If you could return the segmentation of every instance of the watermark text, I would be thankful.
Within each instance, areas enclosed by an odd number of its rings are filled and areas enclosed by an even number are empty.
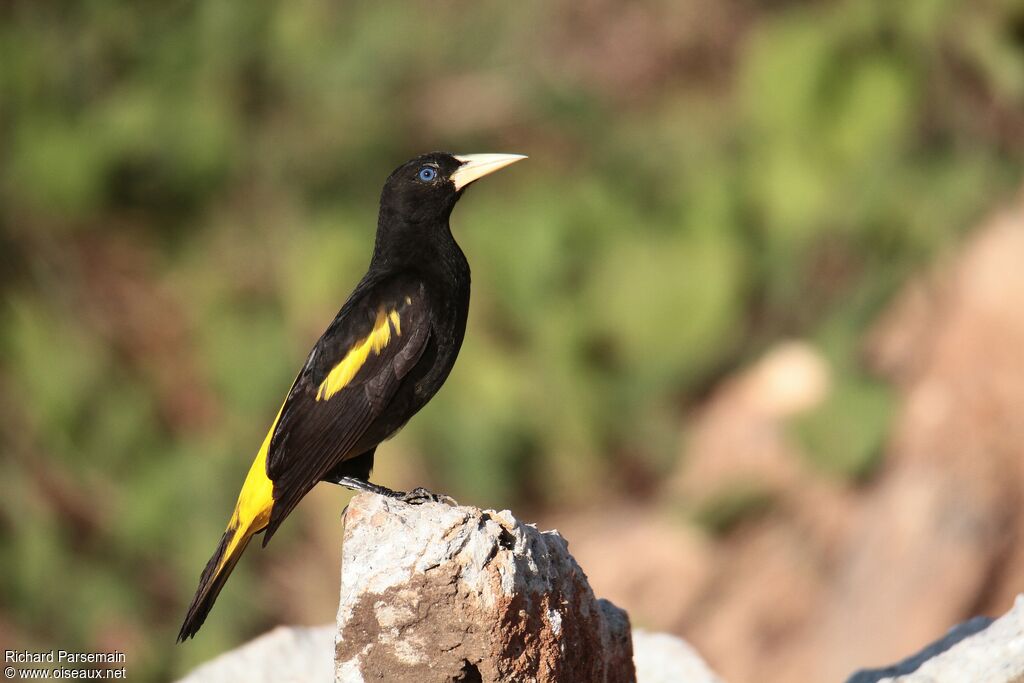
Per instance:
[[[99,651],[85,652],[55,649],[51,650],[4,650],[4,679],[15,680],[113,680],[126,678],[126,666],[110,666],[126,663],[126,654],[121,651]]]

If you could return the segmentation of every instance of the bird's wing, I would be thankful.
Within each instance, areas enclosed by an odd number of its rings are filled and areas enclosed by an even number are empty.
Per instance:
[[[380,283],[362,295],[357,291],[315,346],[291,390],[273,430],[266,462],[266,472],[273,485],[273,503],[264,541],[264,545],[302,497],[320,481],[327,472],[350,453],[371,424],[390,402],[400,383],[420,358],[430,334],[430,316],[422,287],[414,282]]]

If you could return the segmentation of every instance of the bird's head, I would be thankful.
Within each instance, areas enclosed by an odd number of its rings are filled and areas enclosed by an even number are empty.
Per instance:
[[[443,152],[432,152],[412,159],[394,170],[385,183],[381,197],[382,214],[386,212],[394,215],[409,223],[446,222],[455,204],[466,187],[473,182],[527,157],[514,154],[486,154],[454,155]]]

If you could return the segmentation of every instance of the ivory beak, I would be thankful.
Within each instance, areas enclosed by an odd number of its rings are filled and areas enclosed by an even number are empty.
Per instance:
[[[454,184],[457,191],[462,189],[477,180],[523,159],[528,158],[524,155],[510,154],[488,154],[457,155],[453,157],[463,164],[450,175],[450,179]]]

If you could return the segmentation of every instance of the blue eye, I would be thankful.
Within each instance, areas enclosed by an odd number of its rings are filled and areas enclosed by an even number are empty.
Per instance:
[[[422,181],[427,182],[431,181],[436,177],[437,173],[436,169],[428,166],[420,169],[418,173],[418,178]]]

